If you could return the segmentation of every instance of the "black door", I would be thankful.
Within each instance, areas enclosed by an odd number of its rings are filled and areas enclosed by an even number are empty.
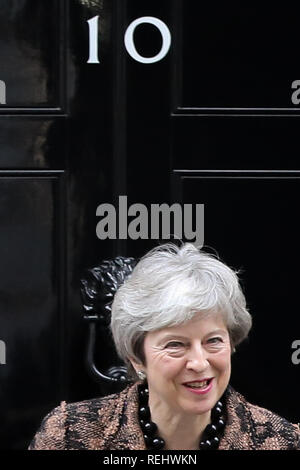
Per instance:
[[[157,244],[157,239],[99,238],[96,229],[98,223],[97,208],[102,204],[112,204],[118,211],[120,196],[126,196],[128,207],[136,203],[143,204],[150,210],[151,204],[204,204],[204,244],[217,251],[225,262],[239,270],[255,325],[249,339],[233,356],[232,384],[250,400],[275,411],[294,422],[300,421],[297,403],[297,342],[300,322],[297,310],[298,265],[299,261],[297,216],[299,179],[298,148],[299,116],[298,103],[297,12],[294,5],[264,7],[259,3],[223,2],[209,4],[192,0],[109,0],[2,0],[0,14],[1,29],[0,116],[0,238],[0,376],[1,448],[19,449],[26,448],[43,416],[61,400],[75,401],[112,392],[109,386],[94,383],[85,367],[87,331],[83,318],[79,282],[85,269],[116,255],[140,256]],[[97,349],[97,365],[107,367],[111,359],[101,337]]]

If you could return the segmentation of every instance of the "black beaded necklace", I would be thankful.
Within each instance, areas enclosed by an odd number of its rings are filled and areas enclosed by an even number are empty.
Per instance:
[[[149,393],[147,381],[138,385],[139,407],[139,422],[144,435],[144,439],[147,449],[160,450],[164,448],[166,442],[157,434],[157,425],[151,421],[151,415],[148,403]],[[199,450],[215,450],[219,447],[220,439],[224,431],[225,425],[225,409],[222,402],[218,401],[211,412],[211,418],[212,422],[205,427],[202,438],[199,444]]]

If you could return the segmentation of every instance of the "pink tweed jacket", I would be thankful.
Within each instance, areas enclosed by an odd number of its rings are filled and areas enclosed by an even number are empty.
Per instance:
[[[108,396],[75,403],[69,403],[63,402],[46,416],[29,446],[29,450],[146,450],[143,435],[138,422],[138,404],[137,383],[128,387],[120,393]],[[287,420],[268,410],[251,404],[231,387],[229,387],[226,402],[227,420],[224,433],[218,450],[300,450],[300,430],[298,425],[291,424]]]

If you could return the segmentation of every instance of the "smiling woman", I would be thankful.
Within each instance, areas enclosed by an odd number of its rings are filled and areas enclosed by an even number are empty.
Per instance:
[[[146,374],[149,386],[149,406],[151,410],[151,417],[160,430],[160,437],[168,443],[168,449],[197,449],[200,442],[199,438],[211,420],[211,411],[224,393],[228,384],[230,376],[230,361],[231,351],[229,335],[226,327],[222,319],[219,315],[203,318],[199,315],[183,325],[167,328],[147,334],[144,343],[145,364],[143,368]],[[138,371],[140,365],[132,360],[132,361]],[[187,424],[190,431],[186,434]],[[216,442],[217,435],[214,436]]]
[[[300,449],[300,432],[299,428],[270,411],[249,403],[229,385],[231,370],[231,355],[237,345],[247,336],[251,326],[251,319],[236,273],[216,257],[197,249],[192,244],[184,244],[180,247],[171,244],[167,244],[153,250],[140,260],[130,276],[116,293],[112,307],[111,329],[118,353],[127,365],[134,383],[118,394],[68,405],[64,402],[46,417],[31,444],[29,449],[128,449],[132,450],[151,449],[203,450],[212,449],[230,450],[237,449]]]

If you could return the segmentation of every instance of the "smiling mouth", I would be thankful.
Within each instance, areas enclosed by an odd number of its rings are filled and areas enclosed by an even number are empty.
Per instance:
[[[200,389],[204,389],[211,383],[212,379],[213,378],[209,378],[202,381],[192,382],[187,382],[183,384],[185,386],[189,388]]]

